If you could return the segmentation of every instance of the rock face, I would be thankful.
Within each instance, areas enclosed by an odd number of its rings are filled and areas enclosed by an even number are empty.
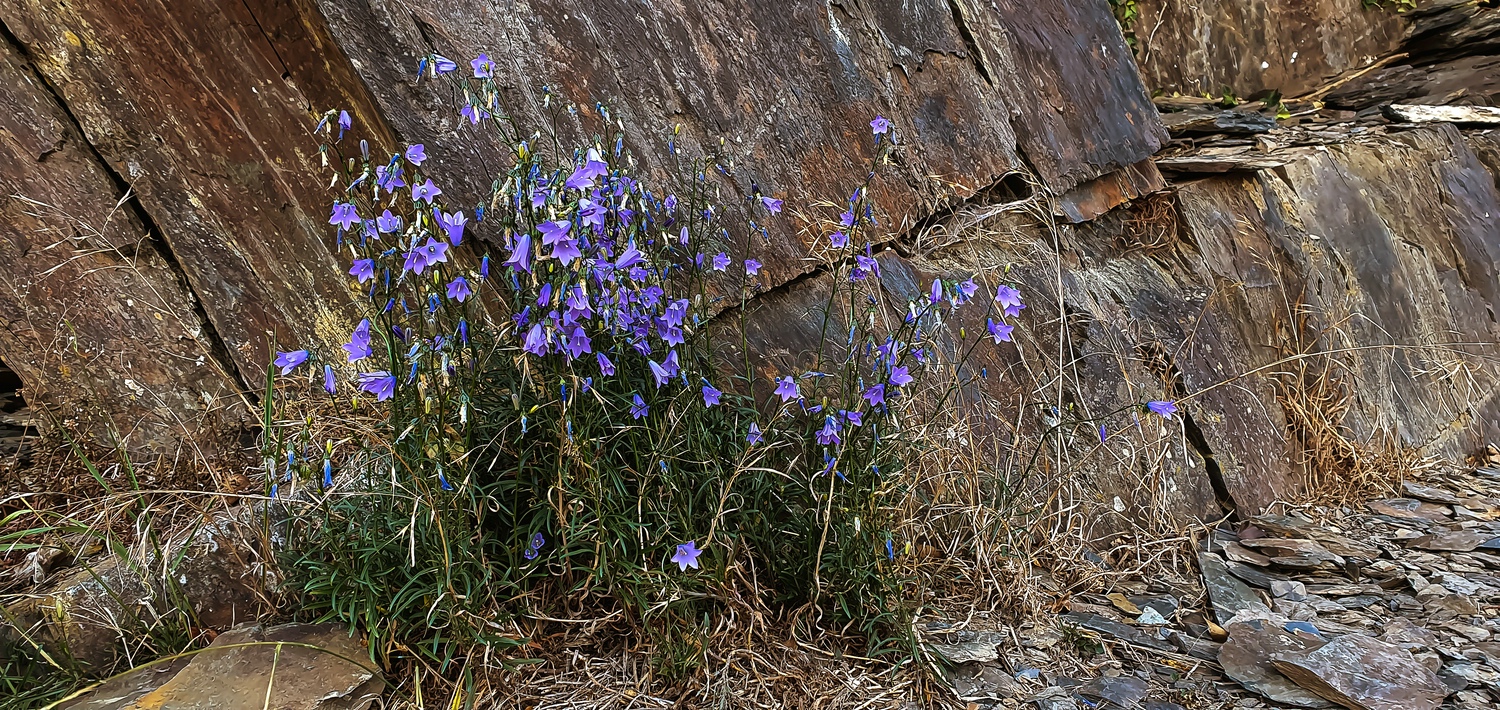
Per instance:
[[[582,108],[557,120],[565,141],[601,130],[600,100],[627,126],[626,142],[656,180],[672,181],[663,139],[675,124],[685,155],[723,149],[741,167],[725,188],[744,197],[758,187],[798,207],[842,199],[865,172],[873,115],[893,120],[902,152],[870,187],[891,229],[881,262],[891,298],[911,298],[936,274],[984,273],[1020,282],[1039,316],[1021,332],[1040,352],[1065,354],[1070,365],[1056,399],[1096,413],[1154,397],[1182,400],[1175,450],[1131,452],[1087,481],[1123,515],[1216,518],[1233,509],[1250,515],[1307,482],[1309,450],[1333,450],[1347,469],[1370,440],[1439,455],[1468,454],[1494,434],[1496,321],[1500,142],[1444,124],[1401,132],[1364,131],[1300,146],[1260,119],[1229,122],[1267,142],[1263,152],[1172,158],[1172,191],[1151,159],[1167,136],[1145,87],[1244,83],[1294,93],[1387,51],[1426,44],[1437,58],[1487,44],[1492,16],[1467,6],[1405,18],[1351,1],[1147,4],[1135,29],[1146,83],[1105,2],[748,2],[590,2],[410,5],[322,0],[252,0],[227,10],[196,1],[138,10],[0,0],[0,115],[3,173],[18,195],[3,202],[0,358],[23,377],[31,403],[100,443],[112,441],[111,426],[134,448],[167,453],[191,440],[206,459],[232,451],[244,430],[273,348],[334,352],[355,320],[328,223],[325,179],[309,129],[324,108],[346,107],[375,152],[424,141],[448,197],[473,205],[485,195],[502,146],[460,122],[447,94],[416,72],[418,57],[434,51],[462,60],[487,50],[507,79],[503,109],[527,126],[552,122],[542,87]],[[810,212],[776,222],[760,247],[769,289],[756,301],[751,344],[767,367],[786,367],[817,341],[806,313],[827,283],[802,256],[818,229]],[[1191,47],[1240,12],[1255,51],[1226,59]],[[1032,367],[1004,346],[977,351],[980,371]],[[980,385],[1004,402],[1024,393],[1012,379]],[[481,229],[465,249],[484,251],[500,237]],[[1329,17],[1352,25],[1349,32],[1326,32]]]
[[[906,224],[917,221],[946,201],[966,198],[1029,165],[1058,193],[1148,159],[1165,137],[1111,16],[1097,3],[879,3],[863,6],[798,2],[788,7],[729,2],[711,6],[625,3],[543,4],[502,9],[475,2],[404,10],[381,4],[256,0],[225,11],[213,3],[174,4],[145,10],[4,0],[6,115],[37,116],[42,129],[8,132],[7,176],[23,195],[55,201],[50,227],[69,226],[64,214],[107,227],[106,243],[128,247],[135,269],[98,269],[124,259],[107,250],[39,235],[26,203],[6,198],[5,245],[17,253],[0,306],[8,325],[0,356],[24,377],[31,397],[61,415],[95,401],[99,413],[78,429],[104,444],[111,425],[137,449],[172,450],[187,438],[205,442],[242,426],[274,348],[335,348],[350,326],[345,279],[332,252],[323,174],[310,131],[315,111],[346,106],[356,119],[357,135],[388,151],[400,141],[426,141],[453,194],[476,201],[499,154],[495,144],[464,132],[434,86],[415,77],[417,57],[434,49],[461,58],[488,50],[514,79],[511,113],[538,126],[544,119],[539,93],[544,83],[584,104],[583,119],[559,127],[565,135],[586,135],[598,126],[590,101],[605,100],[642,132],[629,136],[642,156],[660,156],[665,132],[682,123],[686,150],[728,139],[728,151],[760,172],[749,177],[794,200],[840,199],[841,179],[862,174],[870,117],[885,113],[912,142],[916,159],[873,189]],[[779,282],[799,275],[797,236],[789,229],[775,236],[762,259]],[[101,295],[57,295],[76,272],[97,283]],[[1161,177],[1146,162],[1125,196],[1158,188]],[[61,350],[99,353],[85,368],[57,362]],[[53,289],[21,287],[51,273]]]
[[[1463,0],[1432,0],[1404,8],[1394,0],[1379,3],[1362,0],[1143,0],[1134,4],[1140,16],[1131,24],[1144,82],[1154,91],[1219,97],[1226,92],[1243,100],[1277,92],[1283,97],[1318,95],[1335,108],[1360,110],[1391,102],[1495,105],[1500,95],[1500,11],[1488,3]],[[1322,88],[1323,83],[1337,77],[1339,83]]]
[[[1287,96],[1296,96],[1316,88],[1325,78],[1364,67],[1375,58],[1394,52],[1406,33],[1406,20],[1392,8],[1370,7],[1362,0],[1141,0],[1136,4],[1139,15],[1133,25],[1143,78],[1151,89],[1193,95],[1211,94],[1216,97],[1227,91],[1244,98],[1266,91],[1278,91]]]
[[[187,286],[160,234],[147,228],[150,217],[125,198],[127,189],[79,130],[68,110],[13,44],[0,44],[0,178],[7,193],[0,203],[0,332],[0,358],[25,381],[30,405],[105,440],[109,431],[130,432],[149,449],[169,454],[183,437],[240,425],[245,413],[237,370],[221,350],[192,290]]]

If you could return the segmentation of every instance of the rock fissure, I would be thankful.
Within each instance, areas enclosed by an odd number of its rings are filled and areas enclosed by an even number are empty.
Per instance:
[[[249,386],[245,378],[230,356],[228,346],[217,331],[198,294],[194,291],[186,270],[174,254],[164,232],[153,217],[136,196],[128,180],[112,165],[89,139],[80,122],[60,92],[36,67],[35,58],[4,22],[0,19],[0,37],[25,61],[32,80],[49,95],[66,118],[68,125],[79,144],[96,162],[113,183],[122,202],[145,227],[146,237],[173,274],[184,293],[188,296],[199,333],[189,333],[195,337],[201,337],[207,351],[205,355],[213,360],[216,368],[239,387],[239,394],[252,404],[258,400],[257,389]]]

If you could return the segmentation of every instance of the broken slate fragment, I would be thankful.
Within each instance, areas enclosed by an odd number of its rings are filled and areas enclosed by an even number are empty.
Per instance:
[[[1344,559],[1327,550],[1324,546],[1311,540],[1275,538],[1242,541],[1243,545],[1269,557],[1273,565],[1297,569],[1313,569],[1326,566],[1343,566]]]
[[[1316,541],[1335,555],[1365,559],[1373,559],[1379,556],[1380,550],[1372,545],[1352,539],[1329,528],[1317,525],[1303,518],[1283,515],[1261,515],[1252,519],[1253,524],[1277,537],[1290,538],[1301,538]]]
[[[956,664],[993,661],[999,658],[998,647],[1006,641],[1006,637],[999,633],[986,631],[973,633],[972,637],[963,639],[951,644],[929,642],[925,644],[927,649],[937,654],[949,663]]]
[[[369,666],[367,647],[338,624],[289,624],[275,627],[241,627],[219,635],[207,649],[197,655],[169,681],[136,700],[135,707],[180,710],[262,710],[267,707],[283,710],[344,710],[369,707],[383,692],[384,682]]]
[[[1454,505],[1462,503],[1461,499],[1446,490],[1409,481],[1405,481],[1402,485],[1403,491],[1407,497],[1419,499],[1434,503],[1448,505]]]
[[[1100,676],[1093,679],[1076,688],[1075,692],[1085,697],[1101,699],[1121,708],[1138,708],[1148,691],[1148,682],[1131,676],[1114,677]]]
[[[1136,627],[1091,613],[1082,613],[1068,612],[1060,615],[1060,619],[1077,626],[1131,644],[1166,651],[1177,651],[1176,647],[1170,643],[1145,632]]]
[[[1277,671],[1270,663],[1272,655],[1280,653],[1304,653],[1317,649],[1324,642],[1298,637],[1262,620],[1256,619],[1229,625],[1229,638],[1220,648],[1218,659],[1226,675],[1238,682],[1246,688],[1274,701],[1303,708],[1326,708],[1332,705],[1319,696],[1297,685]]]
[[[1449,123],[1476,126],[1500,126],[1500,108],[1481,106],[1449,106],[1402,104],[1389,104],[1382,108],[1387,117],[1395,121],[1407,123]]]
[[[1443,506],[1408,498],[1397,498],[1378,501],[1373,501],[1366,504],[1372,512],[1394,518],[1407,520],[1441,522],[1447,520],[1449,516],[1449,509]]]
[[[1136,620],[1136,624],[1157,626],[1169,624],[1168,620],[1161,615],[1154,607],[1147,607]]]
[[[1421,536],[1408,541],[1408,546],[1426,550],[1439,551],[1469,552],[1491,541],[1500,539],[1492,535],[1471,530],[1453,530],[1438,532]]]
[[[1292,650],[1275,653],[1271,657],[1272,665],[1299,685],[1345,707],[1367,710],[1433,710],[1439,706],[1449,691],[1436,674],[1416,661],[1410,653],[1396,646],[1373,638],[1351,634],[1334,639],[1319,648],[1306,652]]]
[[[1274,597],[1291,601],[1304,601],[1307,597],[1307,590],[1303,582],[1292,580],[1281,581],[1279,580],[1271,582],[1270,591]]]
[[[1247,135],[1267,132],[1277,126],[1277,121],[1274,115],[1236,108],[1215,110],[1201,109],[1162,114],[1161,119],[1173,137],[1196,135],[1230,134]]]
[[[1224,544],[1223,554],[1230,561],[1265,567],[1271,564],[1270,558],[1247,548],[1237,542]]]
[[[1269,589],[1274,582],[1288,580],[1289,578],[1282,574],[1265,570],[1230,560],[1226,564],[1227,568],[1233,575],[1255,586]]]
[[[1200,553],[1198,557],[1206,591],[1212,604],[1215,616],[1220,624],[1226,624],[1230,618],[1241,611],[1257,608],[1269,611],[1259,595],[1249,586],[1230,572],[1223,559],[1212,553]]]

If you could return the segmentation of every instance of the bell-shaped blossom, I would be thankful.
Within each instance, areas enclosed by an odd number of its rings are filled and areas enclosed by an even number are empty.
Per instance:
[[[701,390],[704,403],[706,407],[711,407],[719,404],[722,396],[723,392],[714,387],[709,383],[705,382]]]
[[[363,319],[351,335],[350,341],[342,346],[346,351],[348,362],[354,363],[372,355],[372,351],[369,319]]]
[[[463,276],[457,277],[447,285],[446,290],[448,297],[461,303],[465,301],[472,293],[470,286]]]
[[[309,351],[304,349],[288,352],[279,352],[277,357],[274,361],[275,366],[281,368],[280,374],[284,375],[288,374],[297,367],[307,361],[310,355]]]
[[[361,390],[375,396],[378,401],[385,401],[392,397],[396,383],[396,377],[387,371],[375,371],[366,373],[360,373],[357,378]]]
[[[550,256],[558,260],[563,266],[567,266],[573,261],[582,257],[582,253],[578,245],[578,240],[570,239],[564,239],[555,244],[552,252]]]
[[[833,445],[835,446],[842,442],[839,434],[840,426],[837,419],[832,416],[825,416],[825,426],[816,433],[816,438],[820,445],[828,446]]]
[[[374,278],[374,264],[373,259],[366,258],[364,259],[357,259],[353,261],[349,274],[356,277],[361,284],[373,278]]]
[[[545,329],[541,323],[535,323],[527,333],[524,340],[523,347],[526,351],[537,356],[544,356],[547,352],[547,339]]]
[[[987,329],[996,344],[1003,342],[1012,342],[1012,332],[1015,327],[1002,323],[998,323],[991,319],[987,319]]]
[[[433,181],[429,178],[423,184],[414,186],[412,190],[413,201],[424,200],[430,205],[437,196],[443,194],[441,190],[434,185]]]
[[[577,326],[571,332],[565,342],[564,346],[571,358],[575,359],[580,357],[584,354],[591,352],[591,341],[585,330],[582,326]]]
[[[1174,402],[1157,400],[1148,402],[1146,406],[1148,410],[1166,419],[1171,419],[1173,415],[1178,411],[1178,407]]]
[[[907,367],[903,366],[892,367],[890,379],[890,385],[897,387],[902,387],[913,381],[913,377],[909,373]]]
[[[402,223],[401,218],[395,215],[387,208],[384,212],[375,219],[379,233],[392,233],[401,229]]]
[[[777,386],[775,389],[774,394],[780,397],[783,403],[791,400],[796,399],[800,396],[799,389],[795,379],[790,376],[786,376],[777,380]]]
[[[494,65],[486,53],[481,53],[475,59],[471,60],[474,78],[489,78],[493,76]]]
[[[558,220],[544,222],[538,225],[538,231],[541,233],[543,245],[552,245],[566,239],[571,229],[571,223],[565,220]]]
[[[681,571],[685,571],[690,567],[696,569],[700,568],[699,558],[702,554],[702,550],[697,549],[694,541],[689,541],[685,543],[677,545],[676,551],[672,557],[671,562],[678,564]]]
[[[328,224],[337,225],[343,230],[347,230],[354,224],[359,223],[361,219],[358,214],[355,205],[351,203],[335,203]]]
[[[531,234],[522,234],[516,237],[511,256],[503,263],[520,271],[531,272]]]
[[[461,244],[467,219],[462,210],[458,210],[452,213],[446,213],[434,208],[434,218],[445,231],[451,244],[457,246]]]

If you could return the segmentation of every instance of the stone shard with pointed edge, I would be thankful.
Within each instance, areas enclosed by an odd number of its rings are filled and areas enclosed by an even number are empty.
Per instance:
[[[1260,618],[1232,624],[1228,627],[1229,639],[1220,647],[1218,659],[1225,674],[1245,687],[1273,701],[1304,708],[1327,708],[1331,703],[1299,686],[1275,670],[1270,661],[1273,654],[1288,652],[1308,652],[1322,646],[1323,642],[1294,635]]]
[[[1500,539],[1493,535],[1471,530],[1451,530],[1431,533],[1413,539],[1408,542],[1407,546],[1426,550],[1440,551],[1469,552],[1493,540]]]
[[[1230,572],[1223,559],[1212,553],[1199,553],[1200,569],[1203,575],[1206,590],[1213,607],[1215,616],[1220,624],[1224,624],[1238,612],[1253,608],[1268,609],[1258,594],[1248,585]]]
[[[1414,659],[1410,653],[1394,645],[1372,638],[1351,634],[1334,639],[1321,647],[1305,652],[1291,650],[1274,654],[1270,659],[1275,668],[1304,688],[1345,707],[1363,710],[1435,710],[1450,692],[1437,675]]]

